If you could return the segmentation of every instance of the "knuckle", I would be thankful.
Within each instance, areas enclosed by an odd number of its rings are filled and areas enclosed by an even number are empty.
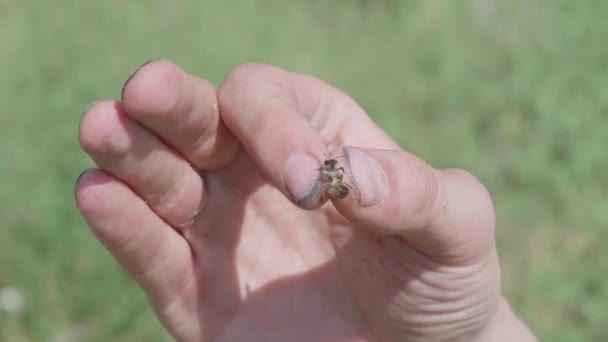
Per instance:
[[[495,212],[492,197],[489,191],[479,178],[469,171],[463,169],[456,168],[445,170],[450,173],[455,180],[461,183],[461,191],[466,191],[466,196],[471,208],[475,208],[475,212],[484,213],[484,217],[488,220],[484,220],[484,225],[493,226],[495,219]]]
[[[459,168],[453,168],[448,170],[456,176],[468,182],[477,183],[481,184],[481,183],[474,174],[467,170]]]
[[[275,67],[269,65],[257,63],[245,63],[239,65],[229,72],[225,79],[223,83],[227,86],[228,89],[233,88],[238,88],[243,82],[247,80],[253,75],[254,75],[266,72],[270,72],[276,69]]]
[[[278,83],[275,80],[282,78],[284,71],[270,65],[254,63],[246,63],[238,66],[229,73],[224,80],[218,90],[218,100],[222,109],[230,109],[237,104],[236,97],[241,95],[246,96],[250,94],[250,89],[257,89],[261,82],[273,84]]]
[[[450,170],[458,179],[470,189],[472,194],[475,194],[476,197],[483,201],[491,201],[488,189],[485,186],[474,174],[467,170],[456,168]]]
[[[158,191],[147,193],[143,195],[144,200],[154,212],[175,228],[182,228],[191,224],[199,212],[206,204],[204,192],[204,186],[202,178],[197,175],[191,168],[185,166],[181,176],[175,178],[173,182],[168,182],[161,187]]]
[[[151,234],[147,235],[137,231],[125,237],[124,240],[117,242],[113,245],[106,246],[116,255],[123,256],[136,256],[125,264],[127,270],[134,278],[139,280],[154,279],[158,278],[159,273],[165,272],[166,262],[170,259],[169,254],[171,252],[168,248],[170,245],[167,239],[159,239],[157,235]],[[145,251],[141,248],[145,246]]]

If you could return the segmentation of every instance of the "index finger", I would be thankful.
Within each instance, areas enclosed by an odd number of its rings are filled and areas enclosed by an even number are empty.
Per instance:
[[[253,64],[244,64],[230,73],[218,90],[218,101],[222,118],[229,129],[238,139],[267,177],[289,198],[301,207],[314,209],[323,203],[319,170],[320,165],[333,148],[344,144],[374,148],[395,148],[399,146],[375,124],[355,101],[332,86],[312,76],[289,72],[269,65]]]
[[[238,68],[229,75],[218,90],[218,101],[222,118],[229,129],[238,139],[265,175],[293,202],[305,208],[317,208],[324,202],[320,199],[321,189],[318,169],[323,158],[327,151],[327,147],[317,130],[310,123],[306,116],[311,114],[307,107],[311,103],[299,104],[287,72],[270,66],[250,64]]]

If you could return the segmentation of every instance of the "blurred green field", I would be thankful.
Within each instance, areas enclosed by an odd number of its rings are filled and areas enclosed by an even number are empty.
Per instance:
[[[149,59],[168,58],[217,84],[227,72],[240,63],[251,61],[271,63],[293,70],[312,73],[351,94],[402,146],[440,167],[463,167],[475,173],[492,191],[498,211],[499,251],[503,262],[505,294],[524,319],[544,341],[608,341],[608,256],[608,159],[605,150],[608,140],[608,1],[535,0],[531,1],[470,0],[457,2],[380,0],[291,2],[254,0],[232,1],[130,1],[80,2],[64,0],[49,2],[0,0],[0,288],[15,287],[25,298],[24,310],[16,315],[0,311],[0,341],[162,341],[168,339],[146,305],[144,297],[89,232],[73,206],[72,186],[81,171],[92,164],[77,145],[77,128],[82,110],[98,98],[117,98],[123,81],[134,67]],[[82,335],[70,340],[68,335]]]

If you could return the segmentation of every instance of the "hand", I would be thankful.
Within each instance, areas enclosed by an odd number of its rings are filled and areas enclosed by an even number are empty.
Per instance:
[[[187,74],[168,61],[156,61],[140,67],[124,85],[121,101],[100,101],[87,108],[80,126],[80,144],[100,168],[86,171],[76,183],[76,203],[93,232],[142,287],[162,324],[180,341],[356,341],[531,340],[535,339],[512,313],[500,293],[500,272],[494,241],[494,212],[489,194],[475,178],[462,170],[436,170],[414,155],[404,151],[368,118],[365,112],[348,96],[315,78],[263,65],[243,65],[231,72],[217,90],[208,82]],[[320,183],[318,170],[328,152],[345,168],[344,179],[353,188],[345,199],[329,199]]]

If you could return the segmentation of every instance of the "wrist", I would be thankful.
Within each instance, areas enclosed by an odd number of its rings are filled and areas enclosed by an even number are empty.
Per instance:
[[[517,316],[513,311],[507,301],[501,297],[495,313],[487,327],[477,340],[485,342],[505,342],[509,341],[532,342],[537,342],[538,339],[532,332]]]

